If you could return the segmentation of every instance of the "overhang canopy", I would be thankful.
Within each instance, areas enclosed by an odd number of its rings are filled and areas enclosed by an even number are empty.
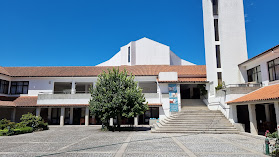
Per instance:
[[[273,100],[279,101],[279,84],[275,84],[277,85],[272,85],[263,87],[246,95],[236,99],[232,101],[227,102],[228,105],[240,104],[249,103],[261,102]]]

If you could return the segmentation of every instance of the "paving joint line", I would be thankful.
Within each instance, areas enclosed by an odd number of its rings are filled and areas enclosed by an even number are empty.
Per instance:
[[[171,138],[184,152],[191,157],[198,157],[196,155],[185,146],[177,139],[173,136],[170,135],[170,134],[166,134],[170,137],[171,137]]]
[[[243,149],[258,155],[265,156],[263,153],[260,153],[256,151],[246,148],[242,146],[242,147],[237,144],[234,143],[224,139],[217,137],[216,137],[212,135],[209,135],[212,137],[220,140],[233,145],[241,149]]]
[[[123,143],[122,145],[117,152],[116,151],[115,157],[122,157],[123,156],[128,145],[131,140],[132,136],[132,133],[130,133],[127,138]]]
[[[67,148],[80,142],[94,135],[90,135],[90,136],[85,137],[76,142],[72,143],[61,148],[56,151],[60,151]]]

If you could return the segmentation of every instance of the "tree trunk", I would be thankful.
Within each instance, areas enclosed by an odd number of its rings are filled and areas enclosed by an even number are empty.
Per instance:
[[[119,113],[117,116],[117,126],[120,133],[121,118],[121,115]]]

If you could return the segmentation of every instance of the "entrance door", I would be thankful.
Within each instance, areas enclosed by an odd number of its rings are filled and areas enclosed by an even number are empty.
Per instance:
[[[193,88],[193,98],[191,99],[200,99],[200,89],[198,88]]]
[[[237,108],[237,113],[238,123],[246,124],[245,125],[245,132],[250,132],[250,125],[249,114],[248,105],[238,105]]]
[[[81,108],[74,108],[73,113],[73,124],[75,125],[79,125],[80,124],[81,112]]]

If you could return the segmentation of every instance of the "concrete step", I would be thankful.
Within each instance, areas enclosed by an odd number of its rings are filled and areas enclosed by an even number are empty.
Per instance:
[[[155,133],[176,133],[191,134],[239,134],[239,131],[183,131],[173,130],[169,131],[165,130],[162,131],[158,130],[154,130],[150,132]]]
[[[158,133],[181,133],[196,134],[200,133],[215,134],[225,134],[229,133],[234,134],[238,134],[239,132],[220,111],[213,111],[209,110],[206,106],[202,105],[200,104],[202,104],[200,100],[185,100],[182,104],[182,111],[178,113],[174,113],[169,117],[165,119],[161,120],[154,125],[154,130],[153,128],[151,132]],[[189,104],[191,102],[194,104]],[[187,105],[184,104],[187,102]]]

